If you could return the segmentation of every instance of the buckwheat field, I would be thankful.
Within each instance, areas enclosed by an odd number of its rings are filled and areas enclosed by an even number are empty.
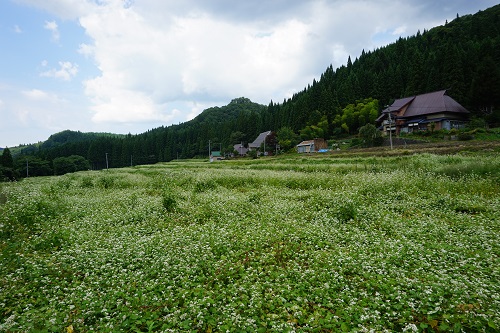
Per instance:
[[[16,183],[0,183],[0,332],[259,332],[494,332],[500,330],[500,156],[496,154],[463,154],[444,156],[428,154],[394,157],[292,157],[213,162],[197,160],[27,179]]]

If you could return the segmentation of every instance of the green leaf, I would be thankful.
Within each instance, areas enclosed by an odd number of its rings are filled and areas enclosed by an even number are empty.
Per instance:
[[[447,323],[443,322],[439,325],[439,329],[442,331],[445,331],[449,329],[449,325]]]

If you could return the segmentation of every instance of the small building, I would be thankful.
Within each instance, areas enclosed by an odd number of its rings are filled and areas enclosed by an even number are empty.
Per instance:
[[[297,148],[297,152],[300,153],[307,153],[318,152],[319,150],[326,149],[327,147],[327,143],[324,139],[320,138],[316,138],[312,140],[303,141],[296,146]]]
[[[442,90],[415,96],[399,99],[382,111],[381,116],[376,120],[385,135],[390,131],[398,135],[401,133],[410,133],[417,130],[426,130],[430,129],[437,130],[444,129],[449,130],[453,128],[463,128],[468,121],[469,111],[449,96],[446,94],[446,90]]]
[[[212,151],[210,155],[210,162],[222,160],[224,159],[220,151]]]

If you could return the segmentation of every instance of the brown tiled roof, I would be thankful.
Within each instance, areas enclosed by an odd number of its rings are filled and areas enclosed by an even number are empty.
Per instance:
[[[465,114],[470,112],[453,99],[446,95],[446,90],[442,90],[434,92],[415,96],[408,107],[402,118],[439,113],[444,112],[463,113]],[[391,111],[393,111],[397,101],[407,100],[403,99],[401,100],[397,100],[391,107]]]

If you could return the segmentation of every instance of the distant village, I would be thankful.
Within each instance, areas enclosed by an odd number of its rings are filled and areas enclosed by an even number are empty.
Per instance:
[[[376,121],[378,130],[385,136],[392,134],[399,135],[402,133],[411,133],[415,131],[438,130],[443,129],[447,130],[464,128],[467,124],[470,112],[452,98],[446,94],[446,90],[439,91],[398,99],[384,109]],[[268,153],[265,148],[266,138],[272,134],[272,131],[267,131],[259,134],[255,140],[246,146],[241,143],[233,145],[234,151],[230,157],[246,156],[253,150],[258,157],[262,150],[267,155]],[[328,151],[328,144],[326,140],[322,138],[315,138],[300,142],[296,147],[297,153],[307,153],[324,152]],[[221,160],[229,156],[223,156],[222,151],[211,151],[210,161],[214,161]]]

